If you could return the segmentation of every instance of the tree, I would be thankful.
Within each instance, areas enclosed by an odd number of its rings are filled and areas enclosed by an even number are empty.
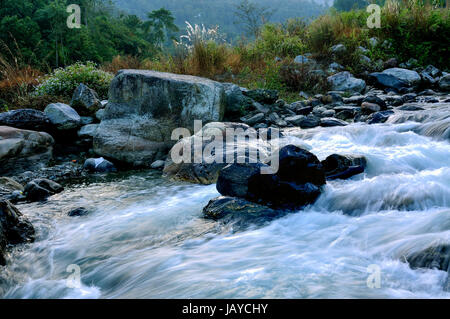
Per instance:
[[[238,23],[243,25],[246,30],[247,34],[257,38],[260,32],[261,26],[270,20],[275,11],[274,9],[270,9],[253,3],[248,0],[243,0],[236,6],[235,14],[239,20],[238,19]]]
[[[178,27],[175,25],[174,20],[175,20],[171,12],[163,8],[158,10],[154,10],[147,15],[148,19],[147,21],[143,23],[143,27],[147,35],[147,40],[152,43],[158,48],[161,49],[169,33],[178,31]]]

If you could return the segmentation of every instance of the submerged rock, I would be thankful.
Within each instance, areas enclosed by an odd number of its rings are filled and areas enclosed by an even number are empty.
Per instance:
[[[61,185],[53,181],[46,179],[34,179],[25,186],[24,190],[24,194],[28,201],[39,201],[44,200],[49,197],[55,194],[62,192],[65,189]]]
[[[0,265],[6,265],[5,254],[6,250],[9,245],[15,245],[34,241],[35,237],[35,230],[31,224],[12,203],[6,200],[0,200]]]
[[[422,251],[417,252],[406,255],[405,259],[409,264],[412,269],[423,268],[436,269],[444,271],[448,273],[446,282],[444,285],[444,291],[450,291],[450,244],[442,244],[440,245],[432,246]]]
[[[222,196],[210,201],[203,209],[203,215],[207,218],[215,220],[220,220],[221,222],[228,223],[232,222],[237,224],[240,226],[247,226],[248,223],[257,224],[264,223],[287,214],[286,212],[279,210],[275,210],[270,207],[251,202],[242,198]]]
[[[97,154],[136,166],[142,166],[149,167],[153,161],[166,155],[173,143],[172,138],[172,131],[177,128],[186,128],[193,131],[194,120],[202,120],[203,124],[214,121],[221,121],[224,115],[226,101],[223,85],[218,82],[198,77],[143,70],[120,70],[112,82],[109,92],[109,97],[105,112],[93,142],[94,150]]]
[[[68,212],[67,215],[71,217],[85,216],[89,214],[89,212],[86,208],[82,207],[78,207],[78,208],[73,209]]]
[[[363,173],[365,168],[367,164],[365,157],[361,156],[342,155],[336,154],[332,154],[325,159],[321,162],[323,166],[327,180],[342,179],[346,179],[358,174]]]

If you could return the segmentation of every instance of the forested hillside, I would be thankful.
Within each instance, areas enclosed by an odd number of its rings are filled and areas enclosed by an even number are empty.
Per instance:
[[[154,0],[150,1],[146,0],[114,0],[117,6],[122,9],[131,14],[135,14],[141,18],[145,18],[146,13],[153,10],[161,8],[165,8],[172,12],[175,18],[176,24],[183,28],[186,20],[193,24],[204,24],[207,26],[213,26],[218,25],[221,31],[227,34],[228,39],[235,38],[243,33],[242,27],[239,23],[239,19],[235,14],[236,8],[242,0]],[[274,11],[269,22],[283,22],[290,18],[298,17],[303,18],[317,17],[319,15],[324,13],[332,1],[322,0],[279,0],[277,1],[265,0],[252,1],[259,7],[263,7]]]

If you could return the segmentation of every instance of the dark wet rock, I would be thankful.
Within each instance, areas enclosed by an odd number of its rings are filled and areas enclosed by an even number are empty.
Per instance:
[[[363,173],[365,168],[367,164],[365,157],[361,156],[354,156],[346,155],[332,154],[325,159],[321,162],[323,166],[327,180],[342,179],[346,179],[358,174]]]
[[[302,107],[297,107],[295,110],[296,113],[300,115],[307,115],[311,113],[313,109],[313,107],[311,106],[300,106]]]
[[[11,245],[15,245],[34,241],[35,237],[35,231],[32,225],[13,204],[6,200],[0,200],[0,265],[6,265],[5,255],[7,248]]]
[[[16,128],[37,131],[50,131],[52,126],[48,117],[44,112],[32,109],[20,109],[18,110],[13,110],[8,112],[0,113],[0,125],[8,126]]]
[[[263,180],[267,178],[271,179],[271,175],[267,175],[261,174],[261,168],[269,166],[262,163],[234,163],[226,166],[220,170],[216,185],[217,190],[223,195],[233,197],[250,198],[255,199],[259,197],[259,189],[252,189],[252,187],[257,186],[256,180]],[[252,180],[254,184],[251,184]]]
[[[67,215],[71,217],[85,216],[89,214],[89,210],[83,207],[79,207],[74,209],[73,209],[68,212]]]
[[[243,94],[257,102],[265,104],[271,104],[275,103],[278,99],[278,91],[274,90],[257,89],[253,90],[244,91]]]
[[[407,254],[404,258],[409,264],[412,269],[422,268],[433,269],[437,269],[448,273],[446,282],[444,284],[444,291],[450,291],[450,245],[446,244],[432,246],[422,251]]]
[[[342,120],[336,118],[330,117],[325,117],[320,119],[320,126],[325,127],[344,126],[348,125],[348,123]]]
[[[275,210],[267,206],[258,204],[241,198],[233,197],[221,196],[213,199],[203,208],[203,213],[206,218],[215,220],[219,220],[224,223],[236,223],[240,226],[247,226],[248,223],[257,224],[264,223],[287,214],[285,211]]]
[[[0,126],[0,174],[11,175],[24,170],[32,169],[36,169],[46,165],[48,161],[52,158],[54,140],[48,133],[19,129],[6,126]]]
[[[113,172],[117,171],[117,170],[113,163],[101,157],[102,158],[90,158],[86,160],[83,166],[83,169],[87,170],[90,172],[98,172],[102,173],[109,172]]]
[[[382,111],[373,113],[369,115],[366,121],[368,124],[372,124],[385,123],[394,112],[390,110],[386,110],[388,111]]]
[[[49,119],[52,124],[59,130],[68,130],[75,129],[81,126],[81,118],[77,112],[73,108],[66,104],[62,103],[54,103],[49,105],[45,108],[44,112]]]
[[[284,181],[291,181],[302,184],[309,182],[319,186],[325,184],[325,178],[322,166],[320,162],[316,156],[308,151],[293,145],[286,145],[279,152],[279,169],[277,175]]]
[[[81,115],[92,116],[97,112],[99,108],[102,108],[102,105],[97,93],[92,89],[82,83],[76,88],[73,94],[71,102],[71,106]]]
[[[286,209],[297,209],[314,202],[321,193],[321,187],[325,182],[325,176],[320,162],[314,154],[293,145],[288,145],[279,150],[279,168],[277,174],[264,174],[261,169],[268,169],[267,165],[261,163],[229,164],[220,171],[216,186],[218,191],[223,195],[227,196],[244,198],[253,202],[270,206],[271,208]]]
[[[35,179],[30,182],[26,184],[24,191],[25,196],[28,201],[39,201],[44,200],[49,197],[55,194],[62,192],[65,189],[61,185],[51,180],[45,179]]]

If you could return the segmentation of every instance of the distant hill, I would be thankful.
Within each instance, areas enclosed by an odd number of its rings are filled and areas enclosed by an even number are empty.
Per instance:
[[[236,18],[234,13],[236,5],[241,1],[237,0],[113,0],[117,7],[128,13],[137,15],[142,18],[146,17],[147,12],[161,8],[165,8],[171,11],[176,19],[176,24],[183,30],[185,26],[185,21],[198,24],[205,24],[205,26],[212,26],[219,25],[219,29],[222,33],[226,33],[230,39],[242,34],[241,26],[235,24]],[[315,17],[325,12],[332,3],[332,1],[322,0],[253,0],[259,5],[276,10],[271,19],[274,22],[282,22],[290,18],[298,17],[305,18]]]

